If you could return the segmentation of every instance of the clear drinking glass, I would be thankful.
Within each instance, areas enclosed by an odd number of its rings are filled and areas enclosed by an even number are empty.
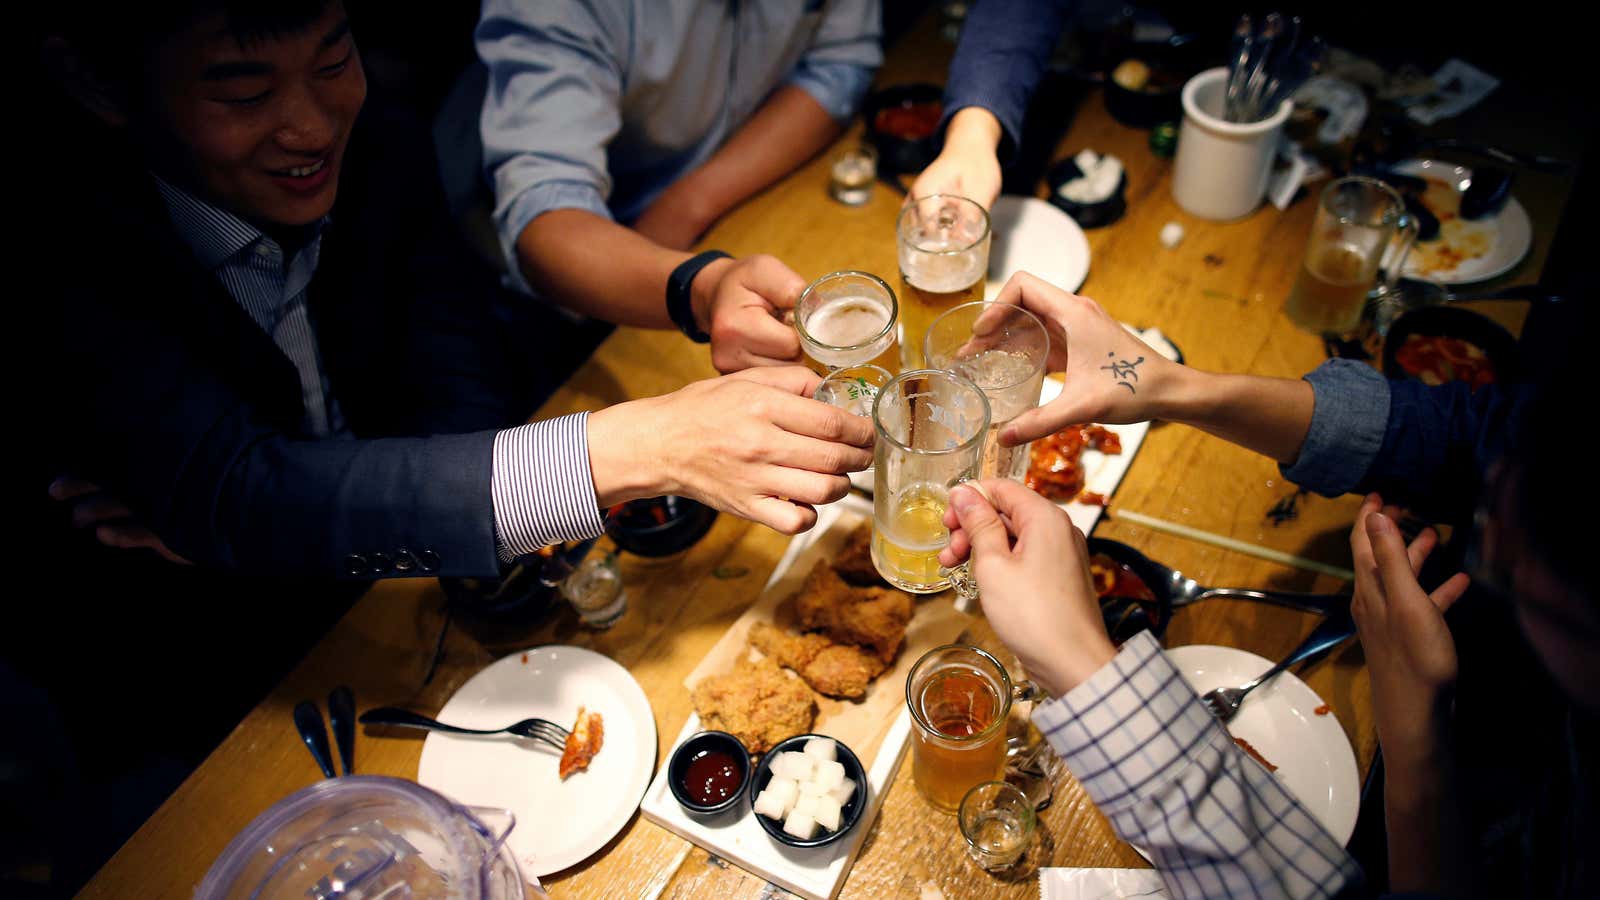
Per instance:
[[[1035,810],[1021,790],[1005,782],[991,780],[970,789],[960,803],[959,823],[970,857],[986,870],[1004,869],[1016,863],[1027,850],[1033,839],[1036,823]]]
[[[922,357],[923,339],[930,324],[939,314],[959,304],[983,299],[991,236],[989,214],[978,202],[956,195],[935,194],[911,200],[900,212],[896,227],[902,303],[898,328],[902,370],[912,370],[926,365]]]
[[[1391,257],[1386,282],[1379,293],[1392,290],[1419,229],[1415,219],[1407,214],[1403,201],[1391,187],[1376,179],[1352,175],[1332,182],[1322,193],[1306,254],[1298,277],[1285,304],[1285,314],[1301,329],[1318,335],[1341,336],[1351,333],[1358,325],[1386,254]]]
[[[813,398],[856,415],[870,417],[876,397],[894,377],[883,368],[870,364],[836,369],[825,377],[813,394]]]
[[[835,158],[830,170],[829,194],[844,205],[859,206],[866,204],[870,199],[877,174],[878,156],[876,149],[870,144],[864,143],[847,149]]]
[[[983,444],[979,477],[1023,480],[1029,464],[1029,445],[1007,448],[1001,447],[998,437],[1003,426],[1021,413],[1038,406],[1050,345],[1047,329],[1037,317],[1017,305],[978,301],[957,306],[932,321],[923,345],[928,367],[960,374],[975,383],[985,393],[990,405],[991,419]]]
[[[1006,722],[1013,702],[1031,697],[1035,692],[1030,682],[1013,683],[1005,668],[990,654],[972,645],[948,644],[929,651],[916,661],[906,679],[906,700],[912,719],[913,779],[920,793],[935,807],[953,813],[967,792],[977,784],[1002,779],[1006,761]]]
[[[900,374],[879,393],[873,410],[877,437],[874,459],[874,518],[871,553],[876,568],[892,585],[914,593],[933,593],[954,585],[966,595],[971,583],[963,571],[951,572],[940,568],[937,555],[949,542],[949,533],[943,522],[951,487],[976,476],[980,451],[989,420],[989,404],[982,391],[965,377],[938,370],[915,370]]]
[[[1452,296],[1447,286],[1432,279],[1408,276],[1376,299],[1374,309],[1374,328],[1379,337],[1386,337],[1390,328],[1399,317],[1410,310],[1428,306],[1444,305],[1450,302]]]
[[[894,292],[881,278],[863,271],[840,271],[823,276],[810,284],[795,303],[794,322],[802,348],[808,357],[828,369],[891,361],[899,308]]]

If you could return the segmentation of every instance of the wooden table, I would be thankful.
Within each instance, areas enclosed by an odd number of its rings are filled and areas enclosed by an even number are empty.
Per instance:
[[[384,703],[434,711],[471,676],[499,656],[545,642],[577,644],[607,654],[631,670],[653,705],[663,761],[692,707],[681,681],[759,590],[787,545],[784,536],[723,515],[707,537],[681,557],[666,561],[623,559],[631,610],[611,631],[586,631],[569,611],[518,633],[451,630],[437,675],[427,687],[422,681],[442,618],[443,596],[432,579],[378,583],[130,840],[85,889],[85,897],[186,898],[231,837],[274,802],[320,778],[289,722],[294,703],[351,684],[363,708]],[[1177,209],[1170,196],[1171,165],[1146,151],[1146,135],[1113,122],[1097,94],[1087,97],[1056,155],[1064,157],[1086,147],[1119,155],[1128,166],[1128,213],[1118,224],[1088,233],[1094,261],[1084,289],[1124,322],[1158,326],[1202,369],[1296,378],[1324,359],[1322,341],[1296,330],[1280,312],[1309,231],[1314,205],[1303,200],[1284,212],[1269,207],[1230,225],[1203,222]],[[1132,544],[1207,584],[1335,591],[1337,580],[1119,522],[1114,510],[1132,510],[1325,562],[1348,564],[1347,533],[1358,499],[1303,497],[1296,520],[1273,526],[1266,511],[1293,490],[1270,461],[1186,427],[1155,425],[1095,533]],[[894,274],[893,224],[900,197],[881,186],[863,208],[840,207],[825,195],[829,152],[726,217],[704,242],[735,254],[772,253],[809,279],[845,267]],[[965,860],[953,821],[924,804],[903,765],[840,896],[914,897],[928,885],[951,897],[1036,897],[1034,879],[1006,883],[982,874]],[[544,881],[558,897],[767,897],[765,883],[637,816],[619,836],[589,861]],[[620,328],[540,411],[542,418],[662,393],[714,373],[706,351],[673,333]],[[1313,628],[1317,617],[1261,604],[1216,600],[1180,611],[1168,632],[1168,644],[1220,643],[1279,658]],[[1142,866],[1144,861],[1117,837],[1075,783],[1067,783],[1041,819],[1049,865]],[[1301,675],[1332,707],[1354,746],[1364,776],[1376,750],[1368,681],[1359,647],[1350,645]],[[932,16],[890,52],[879,83],[942,79],[951,48],[933,36]],[[356,747],[358,772],[415,777],[421,738],[361,736]],[[1560,182],[1518,190],[1538,226],[1534,253],[1508,280],[1530,281],[1541,268],[1563,197]],[[1156,234],[1170,220],[1182,224],[1188,235],[1175,249],[1163,249]],[[1518,326],[1516,307],[1488,305],[1489,314]],[[993,635],[980,620],[970,637],[988,643]]]

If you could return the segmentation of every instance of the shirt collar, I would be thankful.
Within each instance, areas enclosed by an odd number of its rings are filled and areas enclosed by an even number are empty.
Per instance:
[[[169,217],[183,241],[202,265],[208,269],[215,269],[240,252],[263,239],[277,246],[261,230],[235,215],[211,205],[156,175],[152,175],[168,211]],[[318,236],[330,217],[325,216],[313,226]]]

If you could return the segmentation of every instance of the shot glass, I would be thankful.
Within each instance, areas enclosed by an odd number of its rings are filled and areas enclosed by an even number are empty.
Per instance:
[[[1005,782],[992,781],[977,785],[967,792],[961,803],[958,816],[960,829],[967,846],[968,855],[982,868],[988,871],[1004,869],[1016,863],[1027,851],[1033,840],[1036,827],[1036,816],[1033,806],[1019,789]]]

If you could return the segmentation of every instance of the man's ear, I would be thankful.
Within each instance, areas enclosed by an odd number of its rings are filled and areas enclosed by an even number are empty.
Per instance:
[[[65,39],[58,35],[47,36],[41,46],[41,61],[46,70],[66,92],[90,113],[110,127],[119,128],[127,124],[128,116],[124,94],[109,84],[79,52]]]

